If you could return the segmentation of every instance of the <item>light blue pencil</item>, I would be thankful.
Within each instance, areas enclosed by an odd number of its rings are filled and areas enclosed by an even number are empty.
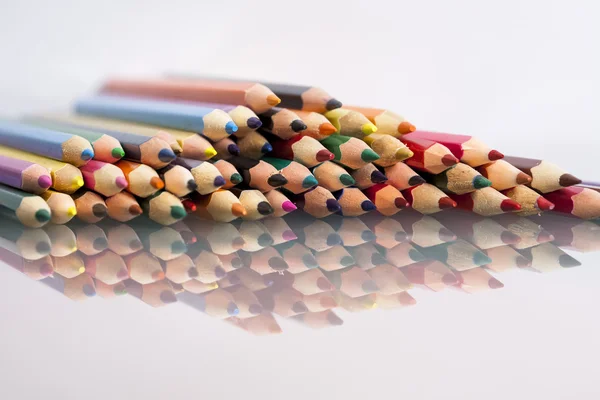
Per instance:
[[[214,141],[222,139],[236,132],[238,128],[229,115],[223,110],[207,107],[198,106],[193,104],[115,96],[102,95],[81,99],[75,103],[75,111],[80,114],[117,119],[196,132],[205,136]]]
[[[46,129],[25,124],[11,121],[0,120],[0,145],[3,145],[57,160],[69,163],[79,167],[85,164],[94,157],[92,146],[89,141],[79,136],[55,130]]]

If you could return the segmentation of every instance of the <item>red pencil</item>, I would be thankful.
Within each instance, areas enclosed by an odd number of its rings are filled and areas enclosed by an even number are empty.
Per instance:
[[[490,216],[502,214],[506,212],[513,212],[521,210],[521,205],[515,201],[502,194],[496,190],[490,187],[487,187],[467,194],[459,195],[451,195],[451,198],[456,201],[459,208],[474,212],[480,215],[486,216]]]
[[[592,219],[600,217],[600,193],[592,189],[580,187],[568,187],[556,191],[544,194],[546,199],[555,204],[554,210],[562,213],[566,213],[584,219]]]
[[[406,164],[416,169],[434,174],[438,174],[459,162],[459,161],[451,152],[448,148],[436,142],[418,137],[414,137],[412,133],[404,135],[400,138],[414,154],[410,159],[406,160]]]

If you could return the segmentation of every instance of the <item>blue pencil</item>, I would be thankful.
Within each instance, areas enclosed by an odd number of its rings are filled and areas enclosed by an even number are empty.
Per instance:
[[[81,99],[75,103],[75,111],[80,114],[117,119],[196,132],[205,136],[214,141],[222,139],[236,132],[238,128],[229,115],[222,110],[190,104],[156,100],[151,100],[114,96],[107,96],[103,95]]]
[[[0,145],[3,145],[57,160],[69,163],[79,167],[85,164],[94,157],[92,146],[89,141],[79,136],[59,131],[42,128],[16,122],[0,120]]]

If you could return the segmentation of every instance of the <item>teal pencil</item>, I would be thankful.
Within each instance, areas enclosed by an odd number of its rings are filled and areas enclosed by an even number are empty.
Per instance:
[[[0,185],[0,206],[6,207],[8,215],[14,215],[23,225],[34,228],[38,228],[43,226],[51,220],[51,211],[47,203],[39,196],[30,194],[21,190],[10,187],[4,185]]]

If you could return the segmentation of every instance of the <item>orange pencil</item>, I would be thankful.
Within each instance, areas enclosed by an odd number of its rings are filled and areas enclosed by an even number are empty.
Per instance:
[[[120,222],[126,222],[142,214],[142,209],[137,201],[130,193],[125,192],[121,192],[109,197],[105,201],[109,217]]]
[[[122,160],[115,164],[123,173],[127,181],[127,191],[139,197],[143,197],[144,198],[152,195],[164,187],[164,183],[157,174],[155,170],[146,165],[124,160]]]

